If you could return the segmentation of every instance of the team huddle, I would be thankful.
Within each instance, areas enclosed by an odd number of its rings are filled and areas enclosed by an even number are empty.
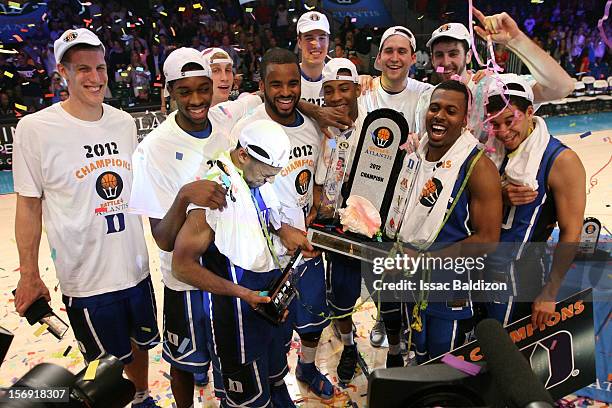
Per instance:
[[[108,353],[124,361],[127,377],[136,384],[135,407],[157,407],[148,390],[148,350],[162,343],[163,357],[170,365],[171,387],[178,408],[193,407],[194,382],[205,382],[212,363],[215,394],[226,407],[295,407],[284,381],[288,372],[287,357],[294,330],[301,340],[295,376],[320,398],[332,399],[337,387],[314,364],[322,330],[331,324],[344,346],[336,371],[340,386],[349,384],[355,374],[358,356],[351,317],[361,293],[361,263],[354,258],[315,249],[304,233],[320,212],[325,179],[337,137],[348,135],[348,170],[352,164],[366,115],[380,108],[394,109],[404,117],[411,132],[401,172],[392,176],[394,203],[382,228],[386,236],[399,237],[404,253],[415,257],[435,244],[436,256],[463,257],[492,254],[491,243],[545,242],[558,223],[561,243],[578,243],[585,209],[585,172],[577,155],[548,133],[545,121],[535,114],[539,104],[564,97],[574,89],[570,76],[545,52],[529,39],[506,13],[486,17],[475,9],[477,35],[508,46],[530,70],[531,76],[471,73],[466,67],[472,57],[472,37],[464,25],[450,22],[435,30],[427,44],[432,54],[433,84],[417,81],[407,76],[417,51],[415,35],[406,27],[396,26],[384,31],[375,64],[381,77],[360,77],[354,64],[346,58],[327,58],[330,30],[326,16],[313,10],[302,15],[296,25],[300,58],[284,48],[269,49],[262,58],[260,92],[229,101],[229,90],[218,83],[231,72],[232,60],[224,50],[180,48],[170,53],[164,63],[165,92],[176,104],[176,110],[138,144],[132,116],[103,103],[107,77],[104,45],[87,29],[68,30],[53,44],[59,72],[68,82],[70,98],[20,120],[14,139],[13,168],[17,196],[16,235],[21,268],[15,303],[21,315],[34,300],[51,295],[40,277],[37,263],[43,216],[68,317],[86,362]],[[554,253],[551,270],[530,270],[534,281],[543,280],[530,304],[514,302],[511,296],[476,304],[470,293],[460,292],[445,302],[380,302],[380,317],[369,337],[375,347],[388,340],[386,367],[405,366],[401,342],[406,327],[412,332],[408,346],[420,364],[466,343],[482,313],[506,323],[531,314],[534,324],[544,323],[554,312],[555,299],[574,254]],[[278,326],[267,321],[254,309],[272,300],[264,290],[275,280],[298,248],[304,258],[295,269],[297,295]],[[157,330],[157,313],[141,216],[147,217],[158,248],[164,287],[162,336]],[[492,256],[489,270],[507,283],[530,288],[516,273],[527,256],[509,261]],[[472,128],[473,93],[483,89],[488,98],[482,133]]]

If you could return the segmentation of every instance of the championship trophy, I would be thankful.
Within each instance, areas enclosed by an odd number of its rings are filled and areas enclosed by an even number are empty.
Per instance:
[[[378,234],[376,238],[353,232],[343,227],[340,216],[352,201],[361,207],[365,206],[373,212],[377,212],[380,217],[380,225],[383,229],[392,201],[398,175],[400,174],[405,154],[399,147],[406,142],[410,128],[405,118],[397,111],[385,108],[376,110],[368,114],[364,121],[360,135],[352,134],[349,130],[337,136],[331,145],[333,149],[322,193],[321,202],[317,216],[308,229],[308,238],[314,246],[372,263],[375,257],[386,256],[388,252],[377,247],[374,243],[392,239]],[[349,141],[350,137],[358,139],[347,182],[344,183],[351,151]]]
[[[259,304],[255,310],[261,314],[265,318],[272,323],[276,325],[280,324],[285,311],[288,307],[296,294],[296,290],[292,282],[292,275],[294,270],[302,259],[301,249],[298,248],[283,271],[280,277],[270,284],[269,288],[260,292],[260,296],[269,296],[272,302]]]

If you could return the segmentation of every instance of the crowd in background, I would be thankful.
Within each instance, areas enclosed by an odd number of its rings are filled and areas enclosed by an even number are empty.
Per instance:
[[[66,84],[57,72],[53,52],[53,43],[68,27],[87,26],[99,36],[105,45],[109,77],[108,97],[121,100],[123,107],[145,104],[159,104],[163,80],[163,63],[167,55],[177,47],[188,46],[201,50],[216,45],[227,51],[234,61],[236,76],[232,95],[255,89],[260,78],[260,60],[266,49],[277,46],[296,50],[295,25],[297,18],[308,9],[298,0],[260,0],[240,6],[238,0],[208,0],[194,7],[194,2],[161,1],[151,10],[145,2],[91,0],[86,7],[74,0],[53,0],[48,2],[48,10],[43,21],[30,38],[16,44],[18,54],[0,53],[0,116],[20,116],[68,98]],[[534,4],[527,0],[482,4],[485,15],[506,11],[521,25],[521,29],[557,60],[573,76],[591,75],[597,78],[607,78],[610,74],[611,51],[606,47],[596,26],[604,3],[600,0],[563,0]],[[357,27],[348,17],[335,23],[336,30],[330,38],[330,57],[345,57],[351,59],[362,73],[374,74],[373,59],[383,27]],[[422,1],[409,2],[414,11],[442,21],[461,21],[468,19],[464,2]],[[421,40],[411,75],[421,79],[431,72],[429,53]],[[495,51],[496,62],[503,67],[508,58],[509,51],[499,46]],[[605,24],[608,34],[612,38],[610,24]]]

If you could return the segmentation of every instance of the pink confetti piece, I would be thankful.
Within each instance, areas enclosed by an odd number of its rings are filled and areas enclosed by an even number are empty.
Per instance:
[[[455,356],[451,354],[447,354],[440,360],[444,363],[456,369],[472,376],[476,375],[480,372],[481,368],[479,365],[462,360]]]

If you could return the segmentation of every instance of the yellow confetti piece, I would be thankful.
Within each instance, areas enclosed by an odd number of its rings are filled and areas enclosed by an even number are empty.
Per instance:
[[[48,326],[46,323],[43,323],[34,333],[35,336],[38,337],[44,333],[47,330]]]
[[[245,7],[245,12],[250,13],[254,10],[253,9],[252,7],[247,7],[246,9]]]
[[[9,78],[13,78],[14,76],[14,74],[8,71],[4,71],[4,75],[8,77]]]
[[[122,72],[120,75],[123,77],[128,77],[128,73],[126,72]]]
[[[166,17],[169,15],[166,13],[167,12],[161,11],[158,13]]]
[[[193,3],[193,8],[196,9],[201,9],[202,7],[200,3],[195,3],[194,5]]]
[[[151,329],[147,327],[141,327],[141,331],[142,330],[146,332],[151,332]]]
[[[573,122],[569,124],[569,127],[576,127],[576,122]]]
[[[22,105],[17,103],[15,103],[14,106],[18,109],[25,111],[27,111],[27,106]]]
[[[89,364],[84,375],[83,379],[89,381],[94,380],[95,378],[97,369],[99,364],[99,360],[96,359]]]
[[[16,8],[20,9],[21,8],[21,4],[17,2],[11,1],[8,2],[9,7]]]
[[[181,6],[181,7],[178,8],[179,13],[180,12],[184,12],[186,9],[186,8]]]

